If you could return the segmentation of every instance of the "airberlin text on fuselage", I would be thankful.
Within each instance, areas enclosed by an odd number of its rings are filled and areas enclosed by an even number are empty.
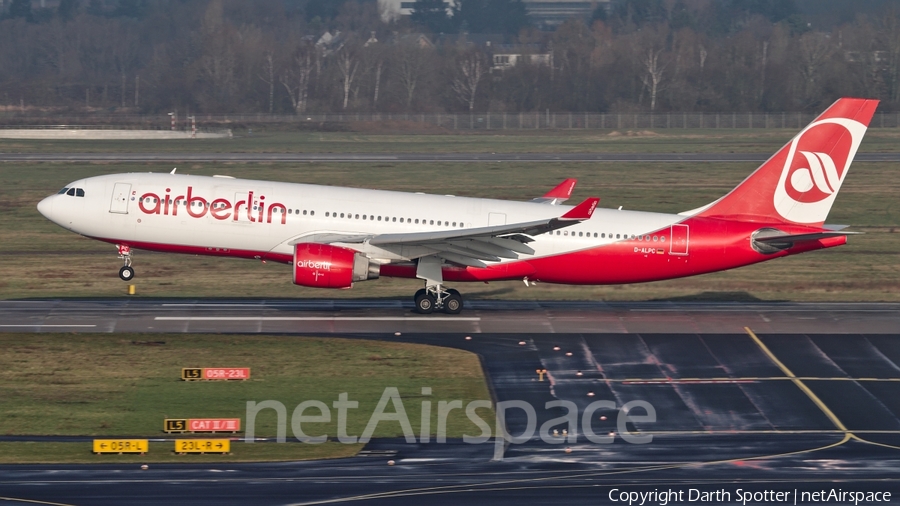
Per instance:
[[[259,196],[255,203],[253,191],[248,192],[246,200],[239,200],[233,203],[228,199],[218,198],[210,202],[205,198],[193,195],[193,188],[189,185],[185,195],[181,195],[171,198],[171,190],[167,187],[163,198],[154,193],[145,193],[140,196],[138,204],[141,211],[146,214],[178,216],[179,206],[183,206],[183,211],[193,218],[202,218],[208,213],[213,219],[239,221],[243,215],[247,221],[262,223],[264,218],[266,223],[272,223],[272,217],[273,211],[281,216],[280,224],[286,224],[286,207],[280,203],[264,204],[265,196]]]

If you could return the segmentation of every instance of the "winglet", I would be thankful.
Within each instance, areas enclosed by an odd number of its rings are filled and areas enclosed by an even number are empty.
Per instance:
[[[534,202],[554,205],[558,205],[571,197],[578,179],[568,178],[541,197],[531,200]]]
[[[573,220],[582,221],[590,218],[598,205],[600,199],[596,197],[590,197],[575,207],[559,218],[561,220]]]
[[[573,192],[578,179],[569,178],[565,180],[543,196],[544,199],[569,199]]]

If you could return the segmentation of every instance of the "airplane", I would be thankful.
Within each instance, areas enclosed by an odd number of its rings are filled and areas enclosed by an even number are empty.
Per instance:
[[[77,180],[37,204],[41,215],[74,233],[116,245],[122,262],[119,277],[126,282],[134,278],[133,256],[135,249],[273,261],[292,265],[292,283],[306,287],[343,288],[382,276],[420,279],[425,286],[414,294],[416,312],[427,314],[437,310],[456,315],[464,308],[461,294],[445,283],[508,280],[581,285],[650,282],[719,271],[847,243],[848,231],[824,223],[878,104],[877,100],[840,98],[728,194],[704,207],[674,214],[598,208],[599,198],[590,197],[574,207],[561,204],[572,195],[576,180],[568,179],[538,199],[522,202],[241,179],[225,176],[196,176],[171,173],[112,174]]]

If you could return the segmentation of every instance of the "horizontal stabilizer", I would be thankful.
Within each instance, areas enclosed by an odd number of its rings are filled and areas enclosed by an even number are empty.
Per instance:
[[[821,232],[797,234],[786,234],[767,237],[755,237],[754,241],[770,244],[778,243],[795,242],[815,240],[858,234],[858,232],[828,231]]]

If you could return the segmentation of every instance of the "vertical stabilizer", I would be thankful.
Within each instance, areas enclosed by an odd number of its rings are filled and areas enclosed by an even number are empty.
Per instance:
[[[878,104],[877,100],[842,98],[837,101],[726,196],[699,211],[696,216],[767,222],[777,221],[814,226],[822,226],[852,162]]]

